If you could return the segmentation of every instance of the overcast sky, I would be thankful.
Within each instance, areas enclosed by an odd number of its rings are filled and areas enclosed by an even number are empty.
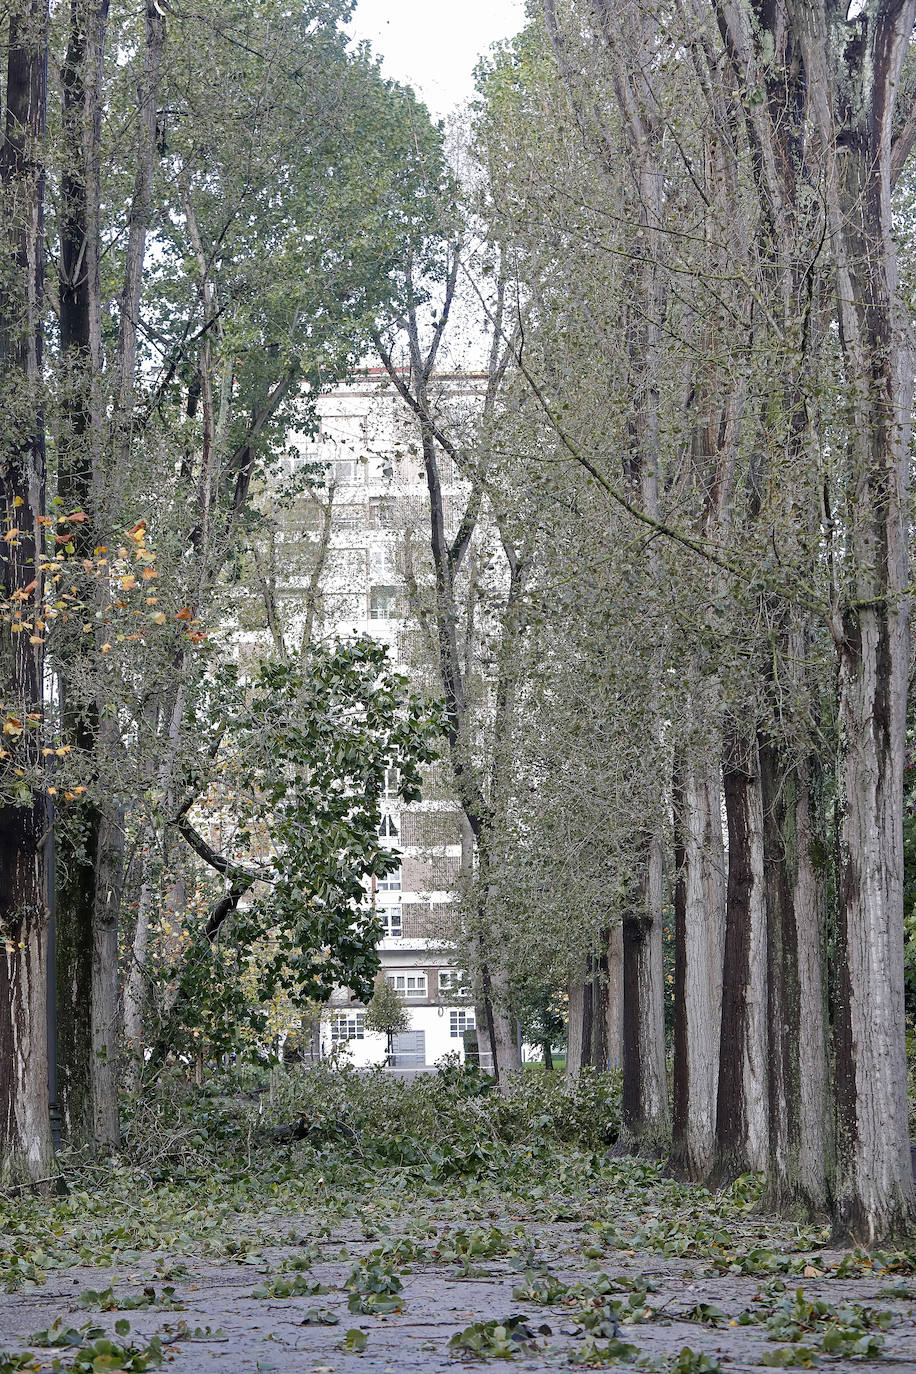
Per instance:
[[[474,95],[472,73],[477,60],[494,42],[514,35],[524,25],[524,0],[359,0],[350,30],[356,39],[369,39],[376,53],[383,57],[383,74],[413,87],[436,117],[444,116],[458,103]]]

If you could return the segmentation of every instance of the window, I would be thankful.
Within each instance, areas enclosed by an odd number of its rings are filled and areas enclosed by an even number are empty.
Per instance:
[[[365,1035],[365,1012],[348,1012],[335,1013],[331,1019],[331,1038],[332,1044],[340,1044],[352,1040],[363,1040]]]
[[[469,1009],[451,1009],[449,1013],[450,1021],[450,1037],[455,1038],[461,1037],[468,1030],[475,1029],[476,1024],[474,1011]]]
[[[403,932],[402,914],[400,906],[392,906],[378,909],[378,914],[382,922],[385,936],[390,937],[401,937]]]
[[[393,815],[389,813],[385,813],[382,817],[378,832],[379,836],[383,838],[397,838],[399,833],[397,823]]]
[[[450,992],[460,996],[466,992],[465,981],[466,975],[462,970],[440,969],[438,976],[439,992]]]
[[[362,476],[360,461],[354,458],[334,459],[331,464],[331,476],[336,484],[351,483],[360,481]]]
[[[425,998],[427,994],[427,976],[425,972],[411,971],[401,971],[394,973],[386,973],[386,978],[394,987],[399,994],[408,999],[415,998]]]
[[[379,581],[384,577],[390,577],[394,570],[391,566],[391,549],[385,544],[369,544],[369,567],[374,573],[378,573]]]
[[[382,877],[377,880],[377,890],[381,892],[400,892],[402,884],[401,872],[401,868],[399,867],[386,876]]]
[[[385,776],[384,795],[387,797],[397,797],[400,783],[400,777],[399,770],[394,767],[389,767],[385,769]]]
[[[369,509],[370,527],[379,530],[391,529],[394,523],[395,507],[394,502],[390,497],[370,498]]]
[[[333,517],[335,528],[341,530],[360,529],[364,521],[364,507],[358,504],[351,503],[339,505],[335,504],[333,508]]]
[[[370,588],[370,618],[378,620],[397,618],[397,588],[393,586],[375,586]]]

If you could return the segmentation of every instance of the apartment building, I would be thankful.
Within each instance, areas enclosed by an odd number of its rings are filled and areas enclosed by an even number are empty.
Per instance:
[[[393,662],[407,672],[420,672],[416,625],[405,615],[404,567],[412,548],[428,544],[428,497],[414,421],[380,371],[369,370],[320,400],[321,432],[314,438],[295,440],[288,461],[288,476],[293,482],[305,464],[329,464],[333,483],[329,507],[305,491],[290,507],[284,537],[291,552],[307,538],[313,567],[290,580],[291,593],[310,579],[324,529],[329,533],[319,579],[318,621],[323,635],[369,634],[387,645]],[[429,1069],[446,1054],[465,1056],[466,1033],[475,1030],[475,1007],[463,988],[462,971],[455,966],[448,939],[461,863],[461,819],[457,803],[448,798],[433,768],[421,802],[404,806],[397,795],[397,777],[387,779],[380,834],[401,857],[401,866],[366,892],[384,924],[379,950],[383,972],[402,996],[410,1016],[410,1030],[395,1038],[390,1067],[396,1071]],[[320,1052],[344,1056],[355,1065],[385,1064],[387,1055],[386,1037],[368,1032],[365,1025],[366,1009],[347,989],[338,989],[321,1017]],[[444,380],[456,405],[474,406],[480,393],[476,378],[456,376]],[[442,473],[446,521],[453,521],[465,494],[448,463]]]

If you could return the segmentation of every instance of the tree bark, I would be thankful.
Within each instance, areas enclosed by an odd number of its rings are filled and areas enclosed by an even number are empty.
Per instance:
[[[716,1152],[710,1183],[719,1188],[744,1173],[766,1169],[769,1143],[768,1100],[767,906],[765,884],[763,807],[756,737],[737,731],[727,744],[723,773],[728,832],[728,864],[723,991],[716,1125]]]
[[[669,1169],[676,1176],[700,1182],[708,1176],[714,1160],[716,1101],[721,1018],[722,967],[724,948],[725,885],[721,806],[721,778],[719,761],[693,755],[686,758],[680,799],[683,857],[683,891],[679,893],[676,968],[675,1112]]]
[[[96,880],[93,905],[91,983],[92,1005],[91,1028],[91,1090],[93,1113],[93,1139],[96,1146],[115,1150],[121,1142],[118,1105],[119,931],[124,845],[124,816],[120,807],[109,804],[103,808],[98,842]]]
[[[142,1052],[146,979],[145,973],[149,942],[149,928],[153,893],[150,873],[145,871],[139,891],[137,914],[131,945],[131,957],[123,995],[122,1025],[127,1053],[134,1057]],[[135,1087],[137,1081],[134,1075],[128,1074]]]
[[[95,516],[102,440],[96,393],[102,372],[99,216],[102,66],[109,0],[71,0],[67,51],[62,72],[65,166],[61,184],[61,251],[59,281],[63,381],[58,489],[67,509],[89,516],[72,534],[77,553],[86,559],[103,539]],[[63,822],[57,824],[57,907],[55,920],[59,1089],[64,1124],[72,1145],[117,1144],[116,1033],[108,1005],[117,993],[117,923],[113,941],[107,933],[111,912],[107,902],[101,927],[97,894],[100,865],[109,868],[99,846],[110,829],[109,803],[91,795],[70,804]],[[96,644],[75,625],[61,642],[57,658],[63,735],[101,773],[99,709],[92,683]],[[86,599],[98,599],[94,580],[87,578]],[[111,961],[105,973],[98,962],[105,951]],[[105,1010],[97,1014],[96,997],[105,1002]],[[104,1103],[96,1098],[96,1091],[106,1094]]]
[[[592,1066],[603,1072],[608,1068],[607,1024],[608,1020],[608,931],[602,931],[598,937],[598,951],[592,960],[592,994],[591,1039],[589,1061]]]
[[[636,909],[624,914],[622,933],[623,955],[623,1080],[620,1152],[658,1157],[669,1151],[671,1132],[665,1050],[663,945],[664,851],[660,838],[654,834],[648,842]]]
[[[763,737],[759,749],[764,817],[764,859],[768,877],[769,1089],[769,1148],[766,1203],[781,1212],[808,1218],[824,1213],[828,1203],[827,1175],[829,1106],[826,1045],[826,994],[822,957],[826,900],[824,874],[827,849],[817,785],[817,763],[813,758],[796,764],[780,741]]]
[[[568,992],[568,1021],[566,1074],[568,1078],[575,1078],[583,1066],[589,1063],[591,1058],[592,1028],[592,1001],[593,985],[591,977],[585,976],[570,981]]]
[[[610,1068],[618,1068],[622,1066],[623,1058],[623,936],[622,923],[618,922],[611,928],[608,943],[607,1043],[608,1061]]]
[[[498,1080],[503,1090],[507,1086],[510,1075],[520,1067],[520,1062],[515,1020],[511,1013],[509,979],[499,963],[490,964],[490,1001],[492,1009],[492,1040]]]
[[[157,154],[157,117],[162,58],[165,44],[165,12],[155,0],[145,0],[145,36],[142,77],[139,88],[139,113],[135,174],[129,212],[124,272],[118,311],[118,342],[115,366],[115,462],[127,453],[134,410],[134,395],[141,292],[153,188],[153,177]]]
[[[42,576],[37,554],[44,548],[42,522],[45,517],[45,450],[42,396],[42,325],[45,253],[43,223],[44,185],[43,149],[46,103],[48,11],[46,0],[20,0],[9,15],[5,122],[0,157],[0,192],[4,211],[0,251],[4,262],[0,285],[0,404],[17,423],[0,437],[0,503],[6,536],[0,567],[4,602],[20,609],[0,631],[0,698],[5,716],[0,774],[3,802],[0,806],[0,1185],[47,1179],[53,1170],[53,1155],[48,1104],[47,992],[47,805],[40,782],[44,686],[43,634],[38,617],[42,599]],[[17,785],[14,769],[21,769],[26,780]]]

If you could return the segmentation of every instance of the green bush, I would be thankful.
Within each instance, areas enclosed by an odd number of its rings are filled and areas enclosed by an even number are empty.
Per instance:
[[[509,1145],[562,1142],[601,1150],[616,1141],[620,1123],[620,1075],[585,1068],[574,1082],[556,1075],[516,1073],[502,1092],[475,1067],[446,1064],[438,1073],[421,1075],[406,1083],[378,1070],[358,1070],[348,1066],[333,1068],[322,1065],[293,1070],[283,1075],[278,1089],[276,1110],[281,1118],[302,1116],[310,1123],[345,1123],[369,1143],[409,1137],[433,1147],[478,1140]]]
[[[412,1169],[428,1182],[528,1167],[562,1147],[599,1152],[617,1140],[620,1116],[620,1076],[585,1069],[573,1083],[558,1074],[519,1072],[501,1090],[477,1068],[449,1061],[436,1073],[419,1075],[408,1083],[379,1069],[360,1070],[348,1065],[295,1066],[275,1073],[271,1106],[266,1092],[240,1091],[233,1073],[215,1072],[200,1090],[167,1077],[125,1116],[124,1161],[146,1168],[154,1181],[208,1177],[238,1178],[250,1174],[254,1154],[261,1163],[254,1166],[283,1176],[288,1169],[298,1174],[312,1160],[327,1178],[351,1177],[354,1169]],[[293,1125],[289,1152],[278,1153],[272,1128]]]

